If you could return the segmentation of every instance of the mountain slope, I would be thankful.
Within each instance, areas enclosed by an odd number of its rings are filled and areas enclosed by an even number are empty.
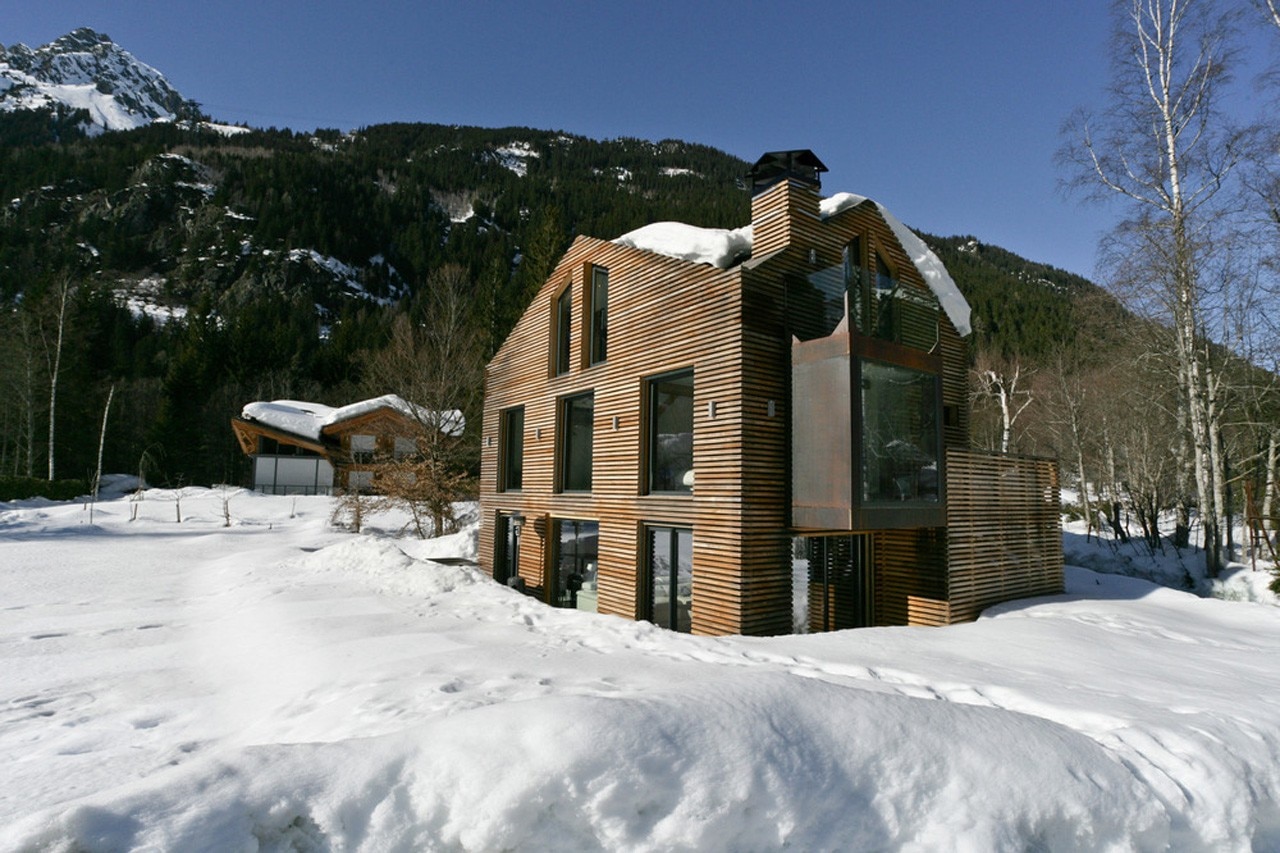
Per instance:
[[[192,115],[195,107],[180,95],[156,69],[142,62],[112,42],[109,37],[88,28],[81,28],[34,50],[20,43],[6,49],[0,44],[0,112],[37,111],[59,114],[80,113],[80,121],[87,133],[133,129],[158,120],[171,120]]]

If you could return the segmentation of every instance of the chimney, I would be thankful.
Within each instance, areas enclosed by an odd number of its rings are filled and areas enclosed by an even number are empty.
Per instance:
[[[753,256],[758,258],[791,244],[798,231],[813,230],[819,218],[820,173],[829,170],[809,149],[765,153],[754,165],[748,174],[752,182]]]

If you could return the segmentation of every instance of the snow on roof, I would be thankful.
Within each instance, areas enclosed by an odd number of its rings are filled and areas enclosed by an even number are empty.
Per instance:
[[[970,322],[971,308],[941,261],[927,245],[882,205],[865,197],[850,193],[838,193],[820,202],[820,214],[825,219],[864,202],[871,201],[884,219],[929,287],[938,299],[943,309],[961,337],[967,336],[972,330]]]
[[[612,241],[616,244],[627,246],[697,263],[705,263],[725,269],[750,254],[752,242],[752,229],[750,225],[735,229],[714,229],[667,221],[653,223],[630,232]]]
[[[627,233],[615,239],[613,243],[696,263],[709,264],[724,269],[742,260],[751,253],[753,232],[750,225],[735,229],[704,228],[677,222],[656,222]],[[961,336],[966,336],[971,332],[970,307],[941,261],[923,241],[880,204],[865,197],[850,193],[839,193],[820,202],[820,214],[825,219],[870,200],[875,206],[897,238]]]
[[[312,402],[286,400],[248,403],[242,410],[242,417],[282,431],[317,441],[326,427],[384,408],[393,409],[424,424],[436,425],[439,430],[451,436],[462,435],[466,420],[460,410],[433,411],[409,402],[393,393],[335,408]]]

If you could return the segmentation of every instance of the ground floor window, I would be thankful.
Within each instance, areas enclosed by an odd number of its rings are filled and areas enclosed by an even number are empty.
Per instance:
[[[495,550],[493,576],[495,581],[505,584],[511,579],[519,576],[519,563],[520,541],[524,517],[507,513],[499,513],[497,517]]]
[[[692,560],[692,530],[688,528],[649,526],[645,528],[645,579],[647,583],[644,618],[663,628],[687,633],[691,631],[691,610],[693,573]]]
[[[793,541],[793,576],[794,628],[799,633],[819,632],[871,626],[873,622],[873,600],[871,538],[869,534],[846,534],[840,535],[796,537]]]
[[[599,522],[567,519],[558,519],[553,522],[555,553],[553,559],[554,571],[552,601],[556,606],[592,612],[597,612],[597,591]]]

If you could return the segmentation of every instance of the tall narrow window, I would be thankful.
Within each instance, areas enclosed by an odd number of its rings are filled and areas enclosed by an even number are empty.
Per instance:
[[[570,370],[571,364],[572,292],[572,285],[567,285],[556,299],[555,308],[555,330],[554,371],[557,375],[566,373]]]
[[[555,547],[552,603],[557,606],[593,612],[597,612],[597,575],[599,540],[599,523],[595,521],[560,519],[554,522],[553,542]]]
[[[519,562],[520,540],[524,520],[522,516],[506,513],[499,513],[497,517],[494,568],[494,581],[505,584],[512,578],[519,576]]]
[[[561,491],[590,491],[592,487],[594,397],[589,393],[563,400],[561,412]]]
[[[648,384],[648,492],[692,493],[694,482],[693,459],[693,371],[685,371],[651,379]]]
[[[843,264],[845,292],[845,307],[850,317],[851,324],[860,331],[864,329],[863,282],[862,241],[860,236],[855,236],[843,249]]]
[[[647,592],[645,617],[660,627],[687,633],[691,631],[691,613],[693,570],[692,561],[692,532],[689,528],[658,527],[646,527],[646,568]]]
[[[590,339],[590,364],[595,364],[605,361],[607,356],[608,308],[608,269],[593,266],[590,304],[591,316]]]
[[[522,406],[502,412],[500,424],[501,435],[500,440],[501,458],[499,464],[499,491],[522,489],[523,469],[523,450],[524,410]]]

